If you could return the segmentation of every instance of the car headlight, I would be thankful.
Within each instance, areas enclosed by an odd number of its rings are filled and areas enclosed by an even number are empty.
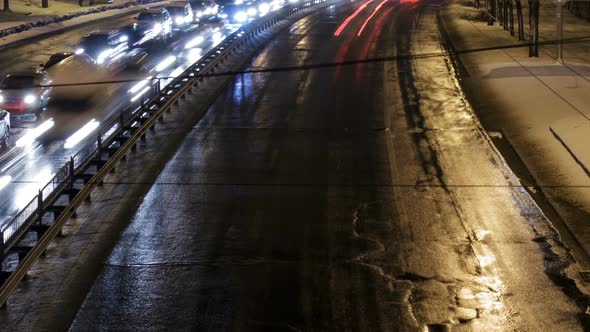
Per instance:
[[[184,17],[180,16],[179,16],[175,18],[175,22],[177,25],[181,25],[185,23],[185,21]]]
[[[235,20],[239,22],[243,22],[247,20],[248,16],[245,12],[241,11],[237,13],[236,13],[234,17]]]
[[[24,99],[24,102],[27,104],[31,104],[35,102],[36,100],[36,96],[32,95],[26,95]]]
[[[256,16],[257,14],[257,10],[254,8],[250,8],[247,10],[247,14],[250,16]]]
[[[270,9],[270,7],[267,3],[264,3],[260,4],[258,8],[259,12],[261,12],[261,14],[267,13]]]
[[[154,24],[153,31],[155,35],[159,34],[162,30],[162,25],[158,23]]]

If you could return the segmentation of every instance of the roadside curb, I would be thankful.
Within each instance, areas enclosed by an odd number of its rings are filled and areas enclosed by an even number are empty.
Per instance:
[[[159,0],[141,4],[128,6],[127,8],[110,8],[104,11],[94,12],[82,15],[58,22],[52,22],[47,24],[34,27],[18,32],[1,37],[0,38],[0,50],[18,45],[24,43],[76,29],[83,26],[108,20],[136,13],[150,6],[159,6],[167,3],[167,0]],[[113,15],[104,16],[64,26],[60,25],[77,18],[84,18],[91,15],[101,14],[109,11],[114,11]],[[15,40],[5,41],[1,40],[4,38],[17,36],[20,34],[26,34],[19,38],[15,38]],[[37,29],[50,28],[53,24],[53,29],[49,29],[45,31],[34,34],[30,34]],[[31,35],[26,36],[27,32]]]

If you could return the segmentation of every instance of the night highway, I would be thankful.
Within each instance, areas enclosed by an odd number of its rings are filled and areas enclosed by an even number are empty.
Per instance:
[[[569,246],[582,247],[565,238],[522,179],[482,123],[462,88],[460,64],[452,51],[439,14],[444,2],[433,0],[336,0],[242,3],[221,5],[217,17],[188,24],[160,41],[131,45],[126,34],[119,54],[113,51],[78,73],[76,61],[85,61],[90,49],[81,50],[80,41],[87,33],[137,27],[137,14],[102,21],[0,50],[0,74],[31,69],[58,52],[75,52],[53,68],[53,97],[43,114],[12,115],[10,145],[0,154],[0,221],[7,226],[82,146],[96,139],[96,130],[159,84],[159,89],[138,107],[139,111],[161,116],[106,175],[93,184],[92,196],[79,205],[0,310],[0,324],[8,330],[139,331],[581,331],[589,329],[587,285],[572,276],[584,269]],[[3,272],[16,271],[36,245],[30,232],[4,256]],[[209,52],[214,63],[202,77],[182,76]],[[150,121],[147,117],[130,125],[119,124],[128,134],[116,145],[119,149]],[[98,134],[96,177],[117,151],[102,149]],[[73,196],[84,192],[83,174],[73,173]],[[56,97],[60,88],[70,98],[82,88],[88,96],[74,102]],[[51,221],[41,214],[34,223],[51,228],[59,214]],[[57,200],[60,213],[76,200],[70,196],[69,201]],[[246,41],[236,46],[221,43],[229,37]],[[170,108],[165,112],[149,111],[152,104]],[[185,91],[178,87],[189,82],[192,86]],[[130,67],[140,57],[141,68]]]

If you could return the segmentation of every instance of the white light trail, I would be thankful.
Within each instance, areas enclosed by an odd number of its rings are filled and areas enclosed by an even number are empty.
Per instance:
[[[31,144],[39,137],[54,126],[54,122],[53,119],[49,119],[36,128],[33,129],[16,141],[16,147],[22,147],[27,146]]]
[[[0,176],[0,190],[4,189],[12,180],[12,176],[8,175],[4,176]]]
[[[170,77],[175,78],[177,77],[184,71],[182,66],[180,66],[175,69],[169,74]]]
[[[128,90],[129,93],[136,93],[145,86],[147,85],[152,78],[152,76],[148,76],[143,80],[134,85],[131,89]]]
[[[155,70],[158,72],[160,72],[164,70],[174,63],[176,61],[176,57],[172,55],[166,58],[156,66]]]
[[[200,44],[204,41],[204,38],[201,36],[197,36],[197,37],[193,39],[186,43],[185,48],[185,49],[189,49],[199,45]]]
[[[94,119],[92,119],[67,139],[64,144],[64,148],[69,149],[74,147],[81,141],[94,131],[98,127],[100,123]]]
[[[149,91],[150,87],[144,87],[140,92],[133,97],[131,98],[131,102],[135,102],[138,99],[144,94],[148,91]]]

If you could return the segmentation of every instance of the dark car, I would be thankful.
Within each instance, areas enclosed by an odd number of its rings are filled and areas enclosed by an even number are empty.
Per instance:
[[[7,148],[9,144],[10,134],[10,115],[7,111],[3,110],[0,110],[0,148]]]
[[[132,46],[138,46],[147,42],[164,40],[172,35],[172,29],[173,21],[168,11],[164,8],[160,9],[145,10],[136,17],[136,21],[128,28],[128,32],[131,34]]]
[[[239,1],[234,3],[230,3],[223,5],[219,13],[219,17],[226,19],[233,24],[243,24],[249,21],[248,20],[257,16],[258,12],[254,3],[250,2],[243,2]]]
[[[61,52],[51,55],[50,57],[45,63],[41,64],[41,69],[46,70],[51,67],[69,57],[74,53],[70,52]]]
[[[211,0],[189,0],[194,16],[196,21],[201,21],[209,19],[217,16],[220,6]]]
[[[123,52],[127,49],[129,36],[120,31],[116,30],[115,31],[105,32],[93,32],[83,37],[80,43],[80,47],[75,53],[84,53],[88,55],[99,64],[101,64]]]
[[[179,4],[177,5],[170,5],[165,7],[171,16],[173,21],[173,28],[176,30],[182,30],[194,22],[194,19],[191,7],[187,2],[183,5]]]
[[[34,114],[38,116],[46,109],[50,97],[51,87],[50,88],[51,80],[44,71],[33,71],[29,72],[24,72],[5,75],[0,82],[0,107],[8,111],[13,115]]]

